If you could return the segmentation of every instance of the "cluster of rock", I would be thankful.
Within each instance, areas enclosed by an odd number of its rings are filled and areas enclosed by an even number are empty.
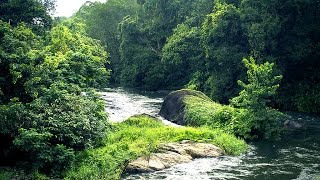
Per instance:
[[[134,173],[149,172],[161,170],[173,166],[177,164],[186,163],[191,161],[195,158],[215,157],[223,155],[225,153],[221,149],[211,144],[203,143],[198,143],[191,141],[186,140],[181,142],[173,143],[163,144],[159,146],[158,152],[151,154],[147,156],[143,156],[129,163],[126,168],[126,172],[130,173]]]

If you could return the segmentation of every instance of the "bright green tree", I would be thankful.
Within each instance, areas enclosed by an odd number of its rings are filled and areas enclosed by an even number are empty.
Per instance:
[[[244,121],[250,121],[251,126],[252,135],[267,139],[278,139],[280,136],[279,118],[284,117],[281,113],[275,110],[268,107],[268,103],[271,97],[275,95],[277,90],[279,87],[280,80],[282,79],[282,75],[275,75],[273,70],[274,64],[267,62],[263,64],[256,64],[255,60],[251,57],[248,59],[243,59],[243,63],[247,69],[247,76],[248,82],[247,84],[240,80],[239,79],[238,83],[243,89],[238,96],[230,100],[231,104],[236,107],[243,108],[247,110],[245,118],[241,119]]]

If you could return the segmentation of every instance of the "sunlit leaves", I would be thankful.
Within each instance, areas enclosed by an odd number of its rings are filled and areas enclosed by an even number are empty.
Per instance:
[[[9,155],[14,154],[13,149],[21,150],[28,158],[24,159],[31,163],[32,170],[48,173],[59,173],[71,164],[74,158],[74,151],[96,146],[106,134],[107,116],[105,112],[104,105],[94,91],[90,92],[89,88],[105,86],[109,76],[109,72],[105,67],[108,56],[99,42],[86,36],[83,24],[68,22],[56,26],[45,36],[39,37],[23,24],[13,27],[1,21],[0,34],[1,38],[0,51],[0,87],[1,91],[0,102],[0,136],[8,144],[1,144]],[[89,91],[84,96],[80,93],[85,91]],[[5,159],[7,155],[0,154]]]
[[[273,67],[275,64],[267,62],[263,64],[257,64],[251,56],[249,59],[243,59],[243,63],[247,69],[247,76],[248,82],[247,84],[239,80],[238,83],[243,89],[238,96],[230,100],[230,101],[233,106],[243,108],[249,110],[244,114],[246,119],[242,119],[242,121],[250,122],[251,129],[254,134],[260,138],[269,139],[280,139],[280,128],[278,122],[280,118],[284,117],[284,115],[278,111],[268,107],[268,103],[271,97],[275,95],[277,90],[279,87],[280,80],[282,79],[282,75],[275,75]]]
[[[247,73],[248,84],[246,84],[239,79],[238,83],[243,89],[237,97],[233,98],[231,102],[236,106],[247,108],[260,109],[266,108],[267,106],[268,99],[272,96],[276,94],[276,90],[279,88],[279,84],[282,77],[281,75],[274,75],[273,66],[275,64],[267,62],[260,65],[256,63],[254,59],[251,57],[248,59],[243,59],[243,63],[248,70]]]

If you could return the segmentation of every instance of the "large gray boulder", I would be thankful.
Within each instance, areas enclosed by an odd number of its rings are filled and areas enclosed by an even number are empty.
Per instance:
[[[197,143],[190,141],[182,141],[177,143],[170,143],[161,145],[157,153],[152,153],[151,155],[139,157],[139,158],[129,163],[126,167],[126,172],[130,173],[134,173],[149,172],[161,170],[172,166],[177,164],[186,163],[191,161],[195,158],[214,157],[220,156],[225,153],[219,148],[211,144],[203,143]]]
[[[184,110],[186,105],[184,101],[184,99],[188,96],[194,96],[202,98],[211,101],[209,97],[208,97],[203,93],[199,91],[185,89],[181,89],[183,90],[174,91],[169,94],[166,96],[164,101],[162,104],[161,109],[159,115],[168,120],[174,123],[181,125],[185,125],[185,121],[184,114],[185,114]]]

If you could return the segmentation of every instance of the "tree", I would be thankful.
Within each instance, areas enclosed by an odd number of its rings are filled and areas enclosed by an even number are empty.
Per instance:
[[[274,64],[267,62],[260,65],[256,64],[255,60],[251,57],[248,59],[243,58],[243,62],[248,71],[247,72],[248,84],[246,84],[242,81],[238,79],[238,83],[243,89],[239,94],[239,95],[231,100],[232,104],[237,107],[243,107],[256,110],[263,109],[267,108],[267,104],[270,100],[269,98],[275,95],[277,90],[279,87],[280,80],[282,79],[282,75],[274,76],[273,68]]]
[[[38,63],[38,62],[30,58],[28,53],[34,48],[39,48],[39,40],[35,34],[30,29],[26,27],[26,25],[22,24],[14,28],[8,23],[4,22],[0,20],[0,84],[0,88],[2,92],[0,96],[0,104],[8,103],[12,98],[18,97],[22,101],[27,102],[31,100],[29,96],[24,89],[24,85],[30,76],[34,68]]]
[[[169,37],[165,45],[162,50],[162,58],[161,60],[164,65],[166,73],[166,82],[167,86],[177,87],[186,85],[190,80],[192,75],[197,71],[202,71],[204,66],[204,55],[203,50],[200,45],[200,29],[196,27],[191,28],[185,24],[179,24],[174,30],[173,35]]]
[[[245,118],[243,118],[243,121],[250,121],[252,134],[257,136],[261,138],[270,139],[278,139],[280,135],[280,130],[278,122],[279,118],[283,117],[282,113],[268,107],[267,104],[269,101],[270,97],[274,96],[276,92],[279,87],[280,80],[282,79],[282,75],[274,75],[273,66],[275,64],[267,62],[263,64],[256,64],[255,60],[251,57],[248,59],[243,59],[243,63],[247,69],[247,74],[248,84],[246,84],[239,79],[238,83],[243,89],[239,94],[239,96],[235,97],[230,100],[231,104],[232,105],[239,108],[243,108],[247,110]]]
[[[110,71],[105,68],[105,64],[109,63],[108,59],[108,54],[100,44],[98,41],[86,36],[84,24],[79,23],[72,21],[67,21],[62,24],[60,24],[52,28],[48,40],[41,49],[35,50],[29,53],[32,59],[43,62],[35,67],[32,78],[31,78],[26,82],[28,90],[30,94],[37,95],[36,93],[41,93],[43,87],[49,87],[54,81],[58,81],[75,84],[83,88],[93,87],[98,88],[104,87],[107,83],[110,73]]]
[[[50,11],[54,11],[54,6],[55,0],[5,0],[1,2],[0,3],[0,19],[11,24],[16,26],[19,23],[23,22],[31,26],[36,27],[43,27],[41,26],[48,28],[50,27],[52,22],[52,18],[50,16]]]
[[[243,79],[244,75],[244,70],[240,60],[248,53],[247,41],[246,36],[243,35],[243,29],[241,25],[240,12],[238,8],[231,4],[220,3],[218,0],[212,13],[208,15],[202,26],[202,33],[201,35],[202,45],[205,51],[207,75],[205,84],[202,90],[208,94],[215,100],[224,103],[230,98],[237,94],[239,90],[235,83],[237,79]]]
[[[162,54],[162,50],[166,43],[168,38],[174,33],[173,30],[177,25],[189,20],[186,24],[194,25],[200,23],[198,18],[202,17],[207,9],[200,6],[193,1],[186,1],[176,0],[172,1],[164,0],[159,1],[151,0],[146,1],[141,1],[139,10],[135,16],[125,18],[120,25],[120,42],[121,72],[120,78],[132,77],[134,83],[129,84],[132,86],[141,87],[149,89],[154,89],[165,88],[166,83],[163,83],[166,74],[163,70],[163,65],[161,61]],[[201,12],[198,17],[189,19],[189,17],[196,12]]]
[[[83,25],[68,21],[53,28],[46,37],[36,36],[31,29],[27,28],[24,24],[20,24],[15,27],[1,21],[0,32],[1,37],[0,52],[0,86],[2,93],[0,97],[0,151],[1,163],[10,163],[10,161],[26,161],[30,163],[29,167],[33,170],[60,176],[61,172],[73,162],[76,151],[98,145],[105,136],[107,131],[107,117],[103,102],[95,92],[89,88],[96,87],[103,87],[108,80],[109,72],[104,66],[107,61],[108,55],[97,41],[86,36]]]
[[[106,64],[106,66],[112,68],[112,74],[111,80],[114,81],[118,80],[121,72],[120,62],[119,45],[120,47],[118,26],[122,19],[126,16],[135,14],[138,8],[138,5],[135,0],[108,0],[107,2],[103,3],[96,2],[92,3],[87,3],[82,6],[79,11],[75,14],[73,18],[78,19],[86,24],[86,31],[90,37],[95,39],[99,39],[106,49],[106,51],[110,53],[110,64]]]

